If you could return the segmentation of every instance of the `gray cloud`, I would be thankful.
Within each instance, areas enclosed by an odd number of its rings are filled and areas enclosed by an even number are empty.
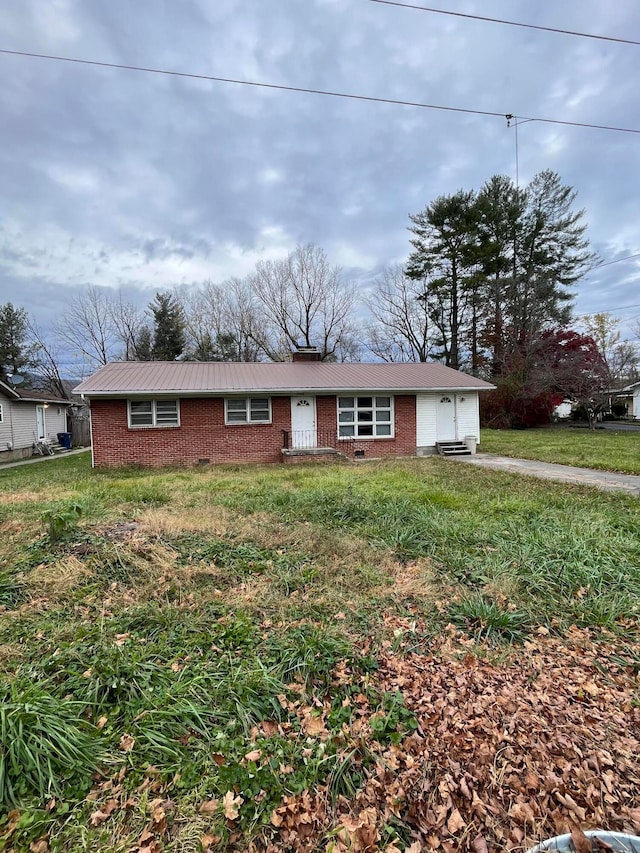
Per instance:
[[[248,272],[258,259],[281,256],[300,242],[315,242],[365,284],[383,265],[407,257],[407,213],[418,211],[437,194],[479,186],[494,173],[514,174],[515,132],[501,119],[350,101],[4,56],[0,106],[6,119],[0,155],[0,299],[20,303],[48,323],[63,310],[65,288],[69,294],[89,282],[128,289],[147,302],[155,289]],[[4,47],[419,101],[531,116],[632,126],[640,112],[636,48],[459,20],[355,0],[234,0],[169,2],[112,0],[53,0],[48,4],[23,0],[0,19],[0,40]],[[530,121],[518,129],[521,181],[552,167],[578,190],[594,246],[606,261],[640,250],[636,187],[638,183],[637,137]],[[605,6],[595,0],[570,0],[555,8],[525,0],[516,14],[522,19],[547,25],[624,35],[640,29],[640,12],[631,0]],[[594,272],[578,288],[577,311],[605,310],[640,302],[640,265],[629,262]],[[497,0],[491,14],[516,15],[508,0]],[[484,13],[479,0],[459,8]]]

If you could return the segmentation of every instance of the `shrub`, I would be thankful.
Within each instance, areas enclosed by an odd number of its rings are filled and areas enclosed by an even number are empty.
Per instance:
[[[43,522],[47,525],[49,540],[53,543],[57,542],[66,537],[76,529],[79,519],[82,514],[82,509],[79,504],[75,503],[56,510],[49,510],[43,514]]]

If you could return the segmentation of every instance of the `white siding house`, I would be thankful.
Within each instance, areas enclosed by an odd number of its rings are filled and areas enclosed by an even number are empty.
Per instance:
[[[39,440],[56,442],[58,433],[67,431],[67,412],[70,402],[53,396],[24,390],[20,392],[0,381],[0,463],[30,456],[35,442]]]
[[[636,382],[628,385],[615,395],[619,401],[627,404],[628,408],[628,414],[636,420],[640,420],[640,382]],[[631,403],[630,407],[628,401],[630,400]]]

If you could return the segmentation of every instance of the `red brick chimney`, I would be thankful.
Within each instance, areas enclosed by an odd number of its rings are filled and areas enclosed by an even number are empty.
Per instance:
[[[297,350],[292,352],[292,361],[296,363],[299,362],[317,362],[321,361],[321,352],[315,347],[299,347]]]

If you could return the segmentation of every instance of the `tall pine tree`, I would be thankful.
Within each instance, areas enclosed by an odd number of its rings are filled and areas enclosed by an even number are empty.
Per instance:
[[[424,286],[423,298],[427,303],[432,321],[439,331],[439,346],[446,365],[456,369],[461,366],[463,333],[469,318],[472,293],[476,284],[475,271],[478,260],[478,220],[475,193],[462,190],[452,195],[438,197],[421,212],[410,216],[412,224],[409,229],[415,235],[411,242],[414,249],[409,258],[406,271],[410,278],[423,280]]]
[[[153,333],[153,341],[151,353],[153,360],[173,361],[177,359],[183,354],[185,347],[185,326],[182,308],[170,293],[157,292],[153,302],[149,304],[149,310],[153,317],[154,326]]]
[[[10,301],[0,307],[0,380],[7,382],[11,374],[24,374],[28,368],[33,367],[33,353],[28,341],[28,316],[26,310],[22,308],[16,308]]]

